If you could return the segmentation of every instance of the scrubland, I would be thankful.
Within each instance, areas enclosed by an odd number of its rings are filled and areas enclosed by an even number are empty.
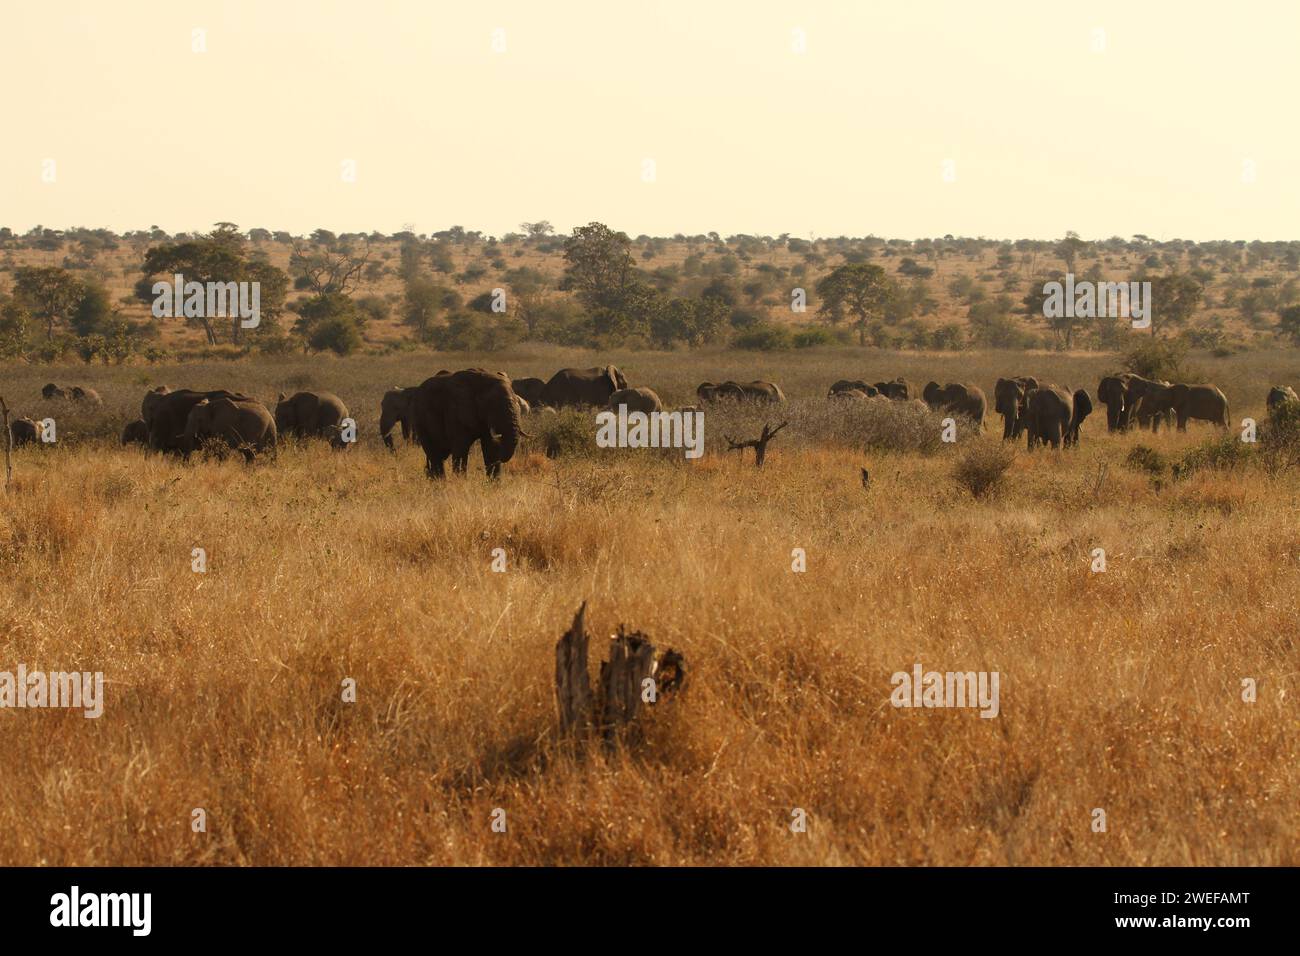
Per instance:
[[[914,355],[845,350],[764,357],[725,353],[599,355],[537,350],[482,356],[275,360],[184,367],[0,367],[0,393],[16,413],[57,415],[60,445],[16,451],[12,484],[0,498],[0,668],[103,671],[107,697],[102,718],[61,710],[0,709],[0,864],[836,864],[1223,865],[1300,863],[1300,723],[1296,712],[1300,619],[1300,492],[1295,471],[1245,463],[1172,477],[1125,464],[1139,443],[1174,462],[1218,433],[1194,423],[1187,433],[1106,435],[1102,408],[1085,425],[1080,449],[1017,453],[996,490],[977,500],[952,477],[958,458],[1001,434],[995,419],[981,436],[921,450],[868,447],[820,396],[840,376],[976,382],[990,394],[997,375],[1028,373],[1092,391],[1116,358],[1096,355]],[[494,484],[471,457],[470,474],[431,484],[414,446],[389,455],[373,436],[379,394],[442,369],[479,365],[521,376],[607,361],[681,405],[703,378],[773,378],[793,400],[784,410],[706,413],[707,455],[634,450],[542,454],[541,423]],[[278,391],[328,387],[345,398],[362,427],[359,446],[340,454],[320,444],[286,445],[273,462],[179,462],[116,447],[114,435],[150,384],[237,386],[271,403]],[[636,745],[576,756],[555,744],[554,644],[586,600],[594,666],[620,622],[685,655],[688,686],[649,712]],[[926,670],[999,672],[1000,715],[985,720],[973,709],[894,709],[890,676],[919,662]],[[1262,414],[1267,385],[1300,379],[1298,352],[1196,359],[1230,397],[1234,421]],[[51,409],[38,395],[45,381],[95,386],[106,399],[103,410]],[[788,419],[762,470],[718,443]],[[207,573],[191,570],[193,548],[206,549]],[[794,809],[808,812],[807,832],[791,832]],[[506,572],[491,571],[493,548],[507,553]],[[192,830],[193,809],[206,810],[207,832]],[[807,570],[792,572],[792,551],[804,549]],[[491,829],[495,809],[505,810],[506,833]],[[1094,810],[1105,810],[1106,832],[1093,832]]]

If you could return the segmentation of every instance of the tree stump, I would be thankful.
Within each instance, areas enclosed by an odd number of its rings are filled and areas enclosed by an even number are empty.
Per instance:
[[[556,643],[556,689],[561,735],[585,736],[592,714],[592,693],[588,671],[588,656],[589,636],[585,624],[586,601],[584,601],[576,614],[571,627]]]
[[[607,743],[613,743],[620,729],[634,720],[643,702],[643,689],[645,680],[653,678],[655,670],[655,648],[641,632],[626,633],[621,625],[611,642],[608,661],[600,665],[600,684],[602,692],[601,730]]]
[[[602,663],[599,671],[598,698],[593,695],[587,667],[590,636],[585,625],[586,601],[575,616],[571,626],[556,643],[556,691],[561,737],[585,741],[593,727],[610,747],[617,743],[623,730],[634,722],[643,704],[656,704],[661,697],[682,690],[685,679],[684,659],[680,653],[668,648],[656,661],[654,644],[642,632],[627,632],[622,624],[611,638],[608,660]]]

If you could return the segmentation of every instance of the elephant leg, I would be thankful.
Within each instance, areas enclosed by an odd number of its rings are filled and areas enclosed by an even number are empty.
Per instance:
[[[430,453],[426,451],[426,476],[431,479],[445,479],[445,462],[447,455],[444,453]]]

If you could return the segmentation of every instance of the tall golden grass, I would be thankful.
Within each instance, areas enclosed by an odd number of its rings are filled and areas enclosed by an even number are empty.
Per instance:
[[[415,448],[388,455],[370,436],[346,454],[315,444],[285,446],[274,463],[179,463],[94,440],[16,453],[14,484],[0,499],[0,668],[104,671],[108,698],[98,721],[64,710],[0,710],[0,864],[1297,864],[1300,841],[1300,724],[1296,716],[1300,522],[1295,475],[1245,468],[1159,482],[1123,462],[1139,441],[1175,458],[1212,432],[1106,436],[1101,417],[1088,421],[1080,450],[1016,455],[998,492],[976,499],[952,477],[960,451],[866,452],[779,435],[761,472],[740,455],[711,450],[700,462],[633,450],[548,460],[530,443],[492,484],[472,462],[469,476],[428,483]],[[578,759],[555,745],[554,644],[584,599],[597,642],[623,622],[684,653],[690,682],[678,699],[649,713],[640,746]],[[892,672],[925,669],[1000,672],[1000,716],[982,720],[974,710],[897,710],[889,705]],[[636,378],[684,400],[696,358],[644,357]],[[802,356],[778,382],[807,401],[851,367]],[[138,370],[95,371],[86,381],[105,393],[109,418],[139,399]],[[345,400],[358,376],[380,392],[408,371],[360,363],[330,364]],[[281,366],[232,365],[219,383],[276,390],[291,373]],[[9,405],[68,372],[5,369]],[[981,381],[987,356],[959,376],[939,362],[932,377]],[[1219,381],[1244,395],[1273,369]],[[203,375],[167,369],[154,379],[198,386]],[[1072,383],[1088,384],[1101,359],[1079,359]],[[1034,371],[1034,360],[1002,358],[1005,371]],[[207,550],[208,572],[190,570],[194,547]],[[791,832],[793,809],[808,812],[807,833]],[[1242,679],[1258,681],[1258,701],[1242,701]],[[207,811],[207,833],[192,832],[193,809]],[[1089,570],[1097,547],[1107,550],[1106,573]],[[806,550],[807,571],[792,572],[792,549]],[[507,572],[490,571],[496,547],[507,552]],[[1092,832],[1094,809],[1106,810],[1107,832]],[[506,810],[506,833],[491,829],[495,809]],[[341,699],[346,678],[356,680],[356,703]]]

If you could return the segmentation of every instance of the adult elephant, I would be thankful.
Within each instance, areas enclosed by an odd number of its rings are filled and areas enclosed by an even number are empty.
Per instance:
[[[53,383],[47,383],[41,390],[43,398],[47,400],[60,399],[65,399],[69,397],[68,391],[61,387]]]
[[[647,414],[661,411],[663,406],[658,394],[648,387],[619,389],[611,395],[607,408],[614,411],[618,410],[619,406],[626,406],[629,412],[641,412]]]
[[[850,391],[857,391],[869,397],[878,394],[878,390],[874,386],[859,380],[842,380],[834,383],[829,389],[828,398]]]
[[[1209,422],[1225,429],[1229,427],[1229,406],[1225,394],[1214,384],[1191,385],[1179,383],[1162,387],[1150,393],[1151,411],[1155,416],[1171,409],[1176,416],[1178,431],[1185,431],[1188,420],[1194,419]]]
[[[982,429],[987,407],[986,395],[978,386],[961,383],[950,383],[942,387],[932,380],[923,390],[923,399],[928,408],[934,411],[946,411],[952,414],[961,414],[975,421]]]
[[[1127,372],[1125,377],[1123,408],[1120,420],[1120,430],[1128,429],[1136,420],[1141,428],[1152,420],[1150,412],[1151,403],[1147,403],[1140,415],[1139,410],[1143,405],[1143,399],[1171,385],[1167,381],[1151,379]]]
[[[300,391],[287,398],[281,393],[278,397],[274,415],[278,436],[290,435],[301,438],[321,437],[329,439],[333,447],[346,449],[350,444],[341,440],[342,423],[348,416],[348,408],[336,394],[324,391]]]
[[[142,446],[148,446],[148,426],[143,419],[137,419],[127,424],[123,429],[121,436],[121,445],[126,446],[132,444],[138,444]]]
[[[534,377],[526,377],[512,380],[512,387],[516,395],[528,402],[531,407],[538,407],[542,402],[541,396],[546,384],[542,379]]]
[[[539,397],[541,403],[557,408],[569,406],[590,406],[605,408],[612,392],[629,387],[627,381],[620,369],[611,364],[602,368],[594,367],[586,369],[568,368],[559,370],[544,386]]]
[[[418,386],[411,387],[396,387],[386,392],[381,400],[381,410],[379,427],[382,441],[389,450],[394,450],[394,444],[391,433],[395,426],[400,425],[402,437],[407,442],[415,441],[411,408],[412,400],[419,390]]]
[[[1300,396],[1289,386],[1273,386],[1270,390],[1267,397],[1267,408],[1271,414],[1280,406],[1290,403],[1300,403]]]
[[[475,441],[480,441],[486,474],[491,478],[499,477],[501,465],[512,458],[521,435],[519,407],[509,378],[503,374],[479,369],[468,369],[445,375],[433,376],[421,384],[410,404],[416,437],[426,455],[426,473],[431,478],[443,478],[446,458],[452,457],[454,470],[465,471],[469,450]]]
[[[901,376],[890,382],[878,382],[873,384],[879,393],[893,400],[906,401],[915,397],[907,381]]]
[[[1122,373],[1118,375],[1109,375],[1102,378],[1099,383],[1097,393],[1099,402],[1107,407],[1107,431],[1112,432],[1125,430],[1129,423],[1129,416],[1126,404],[1128,383],[1134,376],[1130,373]]]
[[[251,463],[257,453],[274,452],[277,444],[277,431],[274,418],[270,410],[262,403],[249,399],[240,400],[223,396],[202,399],[190,408],[182,438],[182,447],[186,460],[206,440],[215,438],[242,454],[246,462]]]
[[[141,417],[147,425],[151,422],[154,411],[158,406],[163,396],[170,393],[170,387],[161,384],[145,394],[141,404]]]
[[[732,381],[727,381],[722,383],[705,382],[698,385],[696,390],[697,398],[700,404],[708,404],[723,400],[743,401],[746,397],[744,389],[737,383]]]
[[[999,378],[995,384],[995,411],[1004,418],[1003,440],[1017,439],[1025,428],[1026,399],[1029,392],[1039,387],[1039,383],[1036,378],[1029,376],[1022,376],[1013,378]]]
[[[828,399],[840,402],[847,400],[858,401],[865,401],[874,398],[885,400],[877,394],[871,395],[861,389],[853,388],[830,392]]]
[[[207,399],[225,398],[240,402],[253,402],[248,396],[223,390],[203,391],[179,389],[165,393],[153,392],[154,399],[147,395],[142,406],[142,417],[148,427],[148,448],[158,451],[181,453],[185,452],[184,434],[190,412],[200,402]]]
[[[1039,444],[1049,444],[1055,449],[1079,443],[1080,426],[1092,410],[1092,402],[1086,391],[1082,389],[1072,392],[1054,385],[1044,384],[1029,392],[1026,399],[1025,426],[1027,437],[1027,446],[1031,450]]]
[[[73,401],[94,405],[103,405],[102,399],[96,390],[92,388],[83,388],[79,386],[74,386],[71,390],[70,395]]]
[[[29,444],[33,444],[38,442],[40,427],[36,421],[26,417],[21,417],[10,422],[9,428],[13,446],[17,448]]]

